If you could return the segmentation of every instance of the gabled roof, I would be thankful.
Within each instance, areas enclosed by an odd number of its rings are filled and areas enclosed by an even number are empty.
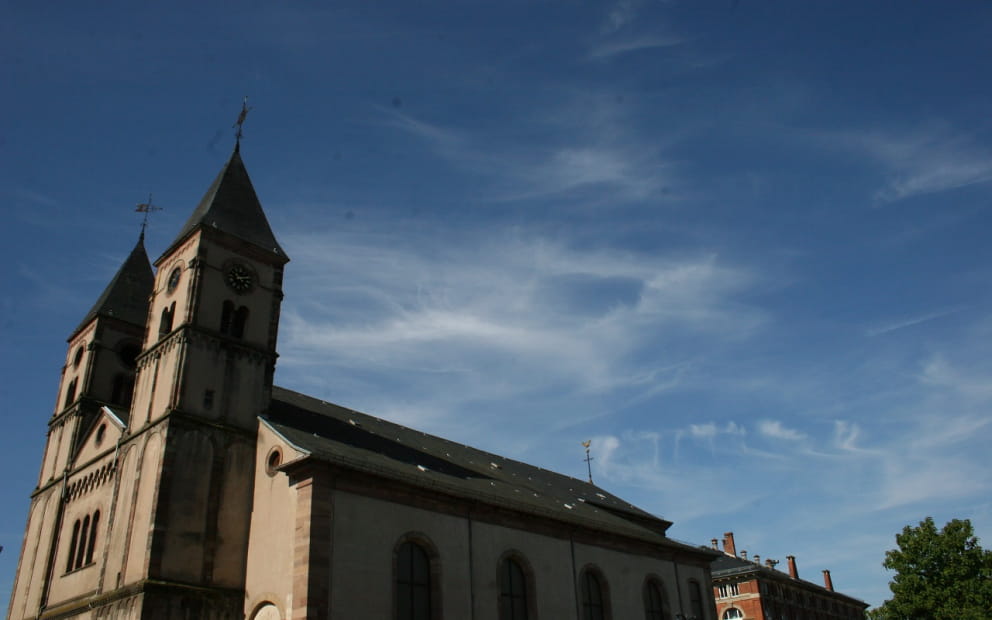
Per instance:
[[[165,254],[200,226],[217,229],[281,257],[287,258],[273,234],[240,155],[239,147],[236,147],[227,163],[220,172]]]
[[[714,552],[674,541],[663,534],[672,523],[650,514],[590,483],[460,444],[275,386],[269,410],[262,418],[262,422],[310,458],[477,502],[561,521],[609,533],[640,539],[705,555]]]
[[[97,316],[104,316],[143,326],[147,319],[149,300],[153,287],[154,277],[143,243],[143,232],[136,245],[91,309],[72,333],[70,339]]]

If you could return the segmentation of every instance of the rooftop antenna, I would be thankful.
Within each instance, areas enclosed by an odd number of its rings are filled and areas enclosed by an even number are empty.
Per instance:
[[[246,119],[248,113],[252,108],[247,105],[248,96],[244,96],[243,101],[242,108],[236,121],[232,128],[236,128],[236,150],[240,145],[240,140],[242,136],[242,126]]]
[[[584,449],[585,447],[586,456],[584,460],[587,464],[588,476],[589,483],[592,485],[593,481],[591,469],[591,462],[595,458],[590,456],[590,452],[591,440],[581,442]]]
[[[148,200],[146,203],[138,203],[134,211],[144,214],[141,226],[140,240],[143,241],[148,220],[149,214],[156,211],[161,211],[163,208],[153,204],[152,199],[152,195],[150,192]]]

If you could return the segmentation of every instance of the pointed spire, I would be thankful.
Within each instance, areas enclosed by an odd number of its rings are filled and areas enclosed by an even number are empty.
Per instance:
[[[287,260],[285,253],[276,241],[241,158],[239,144],[235,148],[229,160],[214,181],[195,210],[165,254],[171,250],[200,226],[219,230],[231,235]]]
[[[134,248],[91,309],[73,332],[73,336],[98,316],[110,317],[138,325],[144,325],[147,318],[149,297],[154,286],[154,277],[144,245],[144,232],[142,231]]]

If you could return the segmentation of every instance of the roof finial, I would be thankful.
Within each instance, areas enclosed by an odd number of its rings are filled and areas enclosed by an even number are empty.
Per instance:
[[[239,150],[240,144],[240,140],[242,136],[242,127],[248,113],[252,108],[247,105],[247,95],[243,99],[243,105],[236,122],[232,127],[237,129],[236,134],[236,144],[235,151]]]
[[[585,450],[586,454],[586,458],[584,459],[587,464],[588,476],[589,483],[592,484],[593,480],[591,470],[591,460],[594,460],[594,457],[591,457],[590,452],[591,440],[581,442]]]
[[[152,195],[150,192],[148,200],[146,203],[139,203],[136,207],[134,211],[144,213],[139,240],[139,241],[143,242],[149,214],[153,212],[162,210],[163,208],[152,204]]]

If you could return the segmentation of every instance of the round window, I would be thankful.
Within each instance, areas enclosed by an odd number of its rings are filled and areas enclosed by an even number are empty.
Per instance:
[[[266,472],[269,476],[273,476],[278,472],[278,468],[282,463],[282,457],[280,449],[275,447],[270,450],[266,459]]]

